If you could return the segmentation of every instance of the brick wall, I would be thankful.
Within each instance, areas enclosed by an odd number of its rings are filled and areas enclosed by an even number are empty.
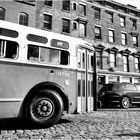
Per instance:
[[[20,12],[24,12],[28,14],[29,15],[29,19],[28,26],[33,27],[35,27],[35,6],[33,5],[29,5],[31,4],[17,2],[11,1],[0,1],[0,7],[4,8],[6,11],[5,16],[5,20],[8,21],[15,23],[18,23],[18,13]]]

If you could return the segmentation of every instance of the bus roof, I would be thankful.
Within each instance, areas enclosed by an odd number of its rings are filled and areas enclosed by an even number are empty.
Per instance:
[[[54,33],[50,31],[43,30],[31,27],[26,27],[28,26],[21,25],[14,23],[13,23],[6,21],[1,21],[0,19],[0,28],[4,28],[9,29],[16,31],[20,34],[21,33],[26,35],[27,36],[29,34],[39,35],[40,36],[45,37],[50,40],[53,39],[57,39],[68,42],[70,44],[75,44],[75,46],[80,45],[84,45],[84,47],[94,50],[94,48],[92,44],[88,42],[81,39],[75,38],[76,37],[71,37],[69,36],[56,33]]]

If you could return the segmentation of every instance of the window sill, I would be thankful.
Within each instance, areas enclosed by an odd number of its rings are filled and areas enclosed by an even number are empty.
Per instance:
[[[116,42],[109,42],[107,43],[113,44]]]
[[[42,30],[48,31],[52,31],[52,29],[50,29],[42,27]]]
[[[52,9],[52,6],[46,5],[44,5],[44,7]]]
[[[80,38],[86,38],[86,36],[79,35]]]
[[[63,9],[60,11],[65,12],[70,14],[70,10],[66,10]]]
[[[67,32],[61,32],[61,34],[68,35],[70,35],[70,31],[69,33]]]

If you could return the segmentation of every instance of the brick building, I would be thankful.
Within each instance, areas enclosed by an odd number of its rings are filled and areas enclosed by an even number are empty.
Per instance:
[[[57,1],[37,0],[36,3],[37,10],[36,15],[36,27],[42,29],[63,34],[80,38],[90,42],[94,44],[96,48],[97,54],[97,61],[98,81],[98,85],[103,85],[104,83],[115,82],[125,82],[140,83],[140,69],[139,65],[140,47],[140,38],[139,34],[140,30],[140,10],[133,6],[129,5],[124,5],[111,0],[98,1],[94,0],[77,0],[65,1],[61,0]]]
[[[36,23],[35,25],[35,13],[36,9],[35,6],[35,2],[32,1],[31,3],[29,0],[29,2],[26,0],[25,2],[22,0],[14,0],[10,1],[0,1],[0,19],[3,20],[9,21],[14,23],[21,24],[26,26],[35,27]]]
[[[111,0],[98,1],[94,0],[46,0],[26,1],[20,0],[22,1],[12,1],[14,2],[4,1],[0,2],[0,12],[3,13],[2,10],[5,9],[5,20],[21,24],[27,25],[27,22],[21,21],[20,23],[19,12],[21,15],[22,19],[28,19],[28,26],[35,27],[44,30],[49,30],[49,31],[76,37],[87,41],[91,43],[95,46],[97,54],[97,61],[98,83],[99,86],[105,83],[114,82],[125,82],[140,83],[140,68],[139,64],[140,54],[140,38],[139,34],[140,30],[140,10],[133,6],[129,5],[124,5]],[[1,19],[4,17],[0,17]]]
[[[140,49],[140,38],[139,34],[140,30],[140,10],[136,9],[136,7],[130,5],[126,5],[126,6],[119,3],[117,3],[113,1],[98,1],[92,6],[94,10],[94,37],[96,46],[97,56],[98,79],[98,84],[101,85],[105,83],[114,82],[126,82],[139,83],[140,81],[140,69],[139,65]]]

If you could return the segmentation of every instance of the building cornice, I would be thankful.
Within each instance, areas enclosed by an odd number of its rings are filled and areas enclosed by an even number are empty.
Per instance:
[[[24,4],[34,6],[36,5],[35,2],[36,4],[35,0],[29,1],[17,0],[14,1],[16,2],[23,3]]]
[[[136,7],[129,5],[125,5],[112,0],[106,0],[102,1],[96,0],[88,0],[91,2],[87,2],[91,4],[92,4],[92,8],[95,8],[97,4],[97,7],[98,5],[100,9],[102,7],[106,8],[107,11],[108,9],[112,11],[117,11],[115,12],[127,14],[133,17],[135,16],[139,18],[140,16],[140,9],[137,9]],[[119,8],[121,10],[121,8],[123,8],[123,12],[121,11],[119,11]],[[110,7],[106,7],[109,5],[112,5]],[[134,14],[131,13],[132,11],[133,13]]]

